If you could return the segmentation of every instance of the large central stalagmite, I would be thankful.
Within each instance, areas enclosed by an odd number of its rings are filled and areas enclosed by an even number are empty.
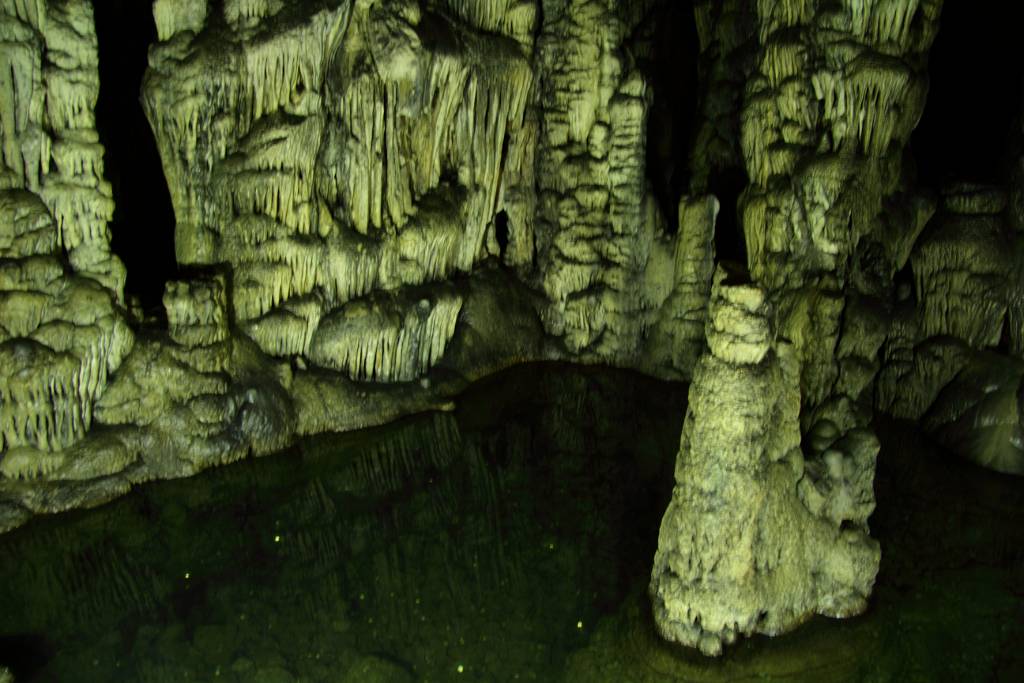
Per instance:
[[[675,471],[676,487],[662,523],[651,588],[656,625],[663,636],[714,656],[740,635],[759,633],[778,635],[817,613],[840,617],[858,613],[865,608],[879,562],[878,545],[866,534],[866,520],[875,506],[872,485],[877,443],[871,433],[860,431],[837,440],[835,430],[817,435],[822,467],[801,453],[799,363],[791,343],[774,340],[770,307],[763,289],[732,281],[721,268],[716,274],[706,331],[710,349],[697,363]],[[843,450],[856,452],[856,463],[844,457]]]

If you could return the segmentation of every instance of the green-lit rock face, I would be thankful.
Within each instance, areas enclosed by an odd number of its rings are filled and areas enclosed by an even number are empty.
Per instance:
[[[911,419],[969,461],[1000,472],[1024,474],[1024,247],[1024,161],[1007,170],[1003,181],[954,178],[934,188],[917,179],[911,138],[928,101],[929,56],[940,27],[941,0],[154,0],[150,5],[155,32],[137,105],[151,129],[174,212],[176,271],[156,283],[164,306],[125,305],[126,274],[108,227],[126,194],[123,167],[107,181],[96,118],[100,81],[94,4],[85,0],[0,0],[0,533],[37,514],[98,505],[152,479],[189,476],[209,467],[282,450],[303,436],[375,426],[421,410],[449,411],[470,383],[516,363],[555,360],[629,368],[663,379],[692,381],[670,504],[665,512],[649,585],[655,623],[662,637],[714,656],[743,635],[784,633],[812,615],[848,616],[865,610],[880,562],[866,523],[873,512],[878,414]],[[402,678],[407,670],[368,655],[351,666],[350,678]],[[287,677],[274,663],[267,680]]]
[[[433,364],[390,356],[374,362],[405,369],[395,374],[352,370],[368,352],[345,338],[366,334],[363,346],[393,337],[404,324],[362,315],[360,328],[341,334],[336,321],[364,308],[380,309],[381,291],[407,308],[393,313],[408,321],[419,298],[402,293],[413,287],[442,296],[445,282],[477,273],[485,262],[499,261],[537,291],[536,314],[553,342],[551,352],[686,376],[700,352],[714,222],[710,196],[682,198],[680,238],[671,239],[645,179],[646,118],[651,94],[637,65],[623,50],[650,51],[630,36],[650,31],[657,18],[638,7],[616,9],[578,0],[552,5],[542,24],[536,1],[439,2],[399,1],[320,3],[244,2],[209,11],[204,4],[155,3],[160,42],[152,51],[143,100],[163,158],[177,217],[177,256],[183,264],[231,264],[234,320],[268,354],[347,372],[351,378],[415,379]]]

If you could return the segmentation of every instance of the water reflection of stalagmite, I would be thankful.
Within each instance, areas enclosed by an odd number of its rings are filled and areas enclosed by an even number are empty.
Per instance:
[[[494,438],[462,431],[455,416],[446,412],[414,417],[383,435],[370,434],[311,439],[305,450],[312,463],[326,464],[330,458],[344,461],[327,476],[310,482],[287,508],[293,523],[284,552],[312,579],[328,582],[317,593],[322,596],[357,591],[368,601],[387,612],[386,622],[390,638],[416,634],[420,625],[413,620],[414,605],[442,589],[457,611],[471,611],[476,603],[473,586],[486,591],[497,585],[512,586],[525,577],[520,548],[524,521],[508,513],[507,491],[501,468],[494,463],[491,451],[500,446],[502,458],[511,463],[524,463],[531,440],[529,431],[514,423],[503,427],[499,446],[487,442]],[[373,504],[367,511],[353,516],[339,511],[345,500],[354,496],[369,503],[386,500],[388,505]],[[428,537],[420,533],[423,528],[439,529]],[[513,470],[514,483],[520,474]]]

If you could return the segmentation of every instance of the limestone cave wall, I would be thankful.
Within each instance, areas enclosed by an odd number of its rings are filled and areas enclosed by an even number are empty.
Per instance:
[[[1017,160],[1004,173],[931,185],[916,165],[912,137],[929,101],[929,52],[942,28],[943,0],[200,0],[154,0],[155,36],[140,93],[173,207],[176,275],[165,283],[160,316],[125,297],[126,268],[112,251],[109,225],[115,206],[95,119],[100,76],[92,3],[83,0],[0,0],[0,532],[40,512],[97,504],[150,479],[189,475],[210,466],[279,450],[303,435],[371,426],[417,410],[444,409],[469,382],[515,363],[555,359],[632,368],[663,379],[693,381],[676,471],[677,489],[663,523],[650,591],[660,633],[713,655],[742,634],[784,632],[811,614],[851,615],[865,607],[880,559],[868,527],[878,443],[871,426],[876,411],[913,419],[963,456],[1003,472],[1024,473],[1019,388],[1024,374],[1023,135],[1009,141]]]

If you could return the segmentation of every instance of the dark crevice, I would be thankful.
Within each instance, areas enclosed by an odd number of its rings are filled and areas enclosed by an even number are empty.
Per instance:
[[[687,155],[692,143],[697,113],[697,101],[699,46],[692,0],[662,0],[654,6],[635,33],[632,47],[638,66],[650,87],[652,97],[648,116],[646,168],[652,191],[666,218],[669,231],[675,232],[678,222],[678,203],[688,180]]]
[[[1020,108],[1024,61],[1020,60],[1017,35],[1020,23],[1015,20],[1017,4],[1008,2],[987,3],[983,12],[970,0],[946,0],[942,10],[940,29],[929,55],[930,87],[925,111],[911,141],[919,181],[926,186],[938,188],[951,181],[960,180],[984,183],[999,183],[1005,181],[1011,148]]]
[[[1000,354],[1013,355],[1013,345],[1011,333],[1011,321],[1008,313],[1004,318],[1002,323],[1000,337],[996,349]]]
[[[509,241],[509,221],[507,212],[503,209],[495,216],[495,235],[499,248],[499,253],[502,260],[504,260]]]
[[[716,259],[734,262],[746,267],[747,263],[747,253],[738,213],[738,203],[740,195],[748,184],[747,174],[742,169],[732,168],[712,173],[708,182],[708,191],[716,197],[721,204],[715,227],[715,241]]]
[[[140,101],[141,86],[147,63],[148,48],[157,39],[151,3],[134,0],[105,0],[93,3],[98,41],[100,88],[96,112],[98,133],[105,150],[105,175],[112,185],[115,207],[111,228],[113,250],[124,262],[127,269],[126,295],[139,297],[147,310],[159,309],[165,281],[175,277],[176,267],[174,244],[175,217],[157,146]]]

